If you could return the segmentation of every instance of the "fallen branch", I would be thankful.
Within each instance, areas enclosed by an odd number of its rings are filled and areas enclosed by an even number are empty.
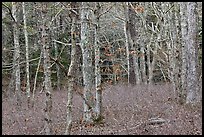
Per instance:
[[[152,118],[148,120],[147,125],[153,125],[158,124],[162,124],[166,122],[167,121],[161,118]]]

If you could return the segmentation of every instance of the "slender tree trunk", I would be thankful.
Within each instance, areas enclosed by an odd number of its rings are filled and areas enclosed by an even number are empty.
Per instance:
[[[47,25],[46,20],[47,6],[49,6],[45,3],[41,3],[41,7],[42,23],[42,42],[44,58],[43,62],[44,64],[44,71],[45,95],[46,98],[44,111],[45,115],[45,131],[46,135],[50,135],[52,132],[52,122],[51,117],[52,105],[52,101],[51,84],[51,75],[50,66],[49,49],[48,33],[47,30],[49,29]]]
[[[57,78],[57,88],[60,92],[60,84],[61,86],[60,82],[61,84],[60,78],[61,80],[60,73],[60,68],[58,64],[56,64],[56,68]],[[58,43],[54,42],[55,54],[55,58],[59,57],[58,56],[58,49],[57,44]]]
[[[99,28],[99,17],[100,7],[100,3],[96,2],[96,6],[95,19],[95,27],[94,31],[95,35],[94,45],[95,49],[95,79],[96,95],[96,104],[95,109],[96,115],[96,119],[100,119],[102,115],[102,95],[101,82],[100,65],[99,63],[100,59],[100,53],[99,40],[98,36]]]
[[[179,86],[178,85],[180,82],[177,76],[178,76],[179,70],[178,66],[176,70],[176,68],[175,63],[176,65],[176,59],[175,55],[177,46],[176,40],[176,36],[175,32],[176,34],[175,25],[175,18],[172,12],[173,8],[172,7],[172,11],[171,9],[167,14],[168,15],[164,15],[165,17],[165,28],[166,32],[170,32],[168,38],[169,36],[170,41],[168,42],[167,43],[168,52],[169,58],[169,74],[173,87],[173,89],[174,93],[178,93],[177,87],[178,88]],[[166,7],[162,8],[164,9],[168,9],[170,7],[170,3],[166,3]]]
[[[83,92],[84,98],[84,111],[83,120],[87,122],[91,122],[93,121],[92,119],[93,115],[92,114],[93,110],[92,106],[93,107],[94,98],[91,92],[93,84],[92,77],[92,61],[91,50],[92,48],[90,44],[89,34],[90,28],[90,23],[89,25],[90,17],[90,12],[88,6],[89,5],[85,2],[82,2],[81,17],[81,45],[83,60],[83,69],[82,67],[83,74],[84,90],[84,94]],[[86,103],[87,101],[89,104],[89,105]]]
[[[51,32],[52,33],[51,36],[51,40],[52,38],[54,48],[55,57],[57,60],[58,54],[58,49],[56,41],[53,41],[56,37],[57,34],[56,35],[56,30],[54,30],[53,26]],[[60,91],[60,68],[58,64],[56,64],[56,68],[57,82],[57,90]],[[59,29],[57,32],[58,34],[58,31],[60,31]],[[55,22],[57,22],[56,20]]]
[[[145,50],[145,41],[146,43],[148,33],[147,34],[147,30],[148,32],[146,23],[147,22],[146,18],[147,14],[147,10],[144,10],[144,11],[141,17],[141,23],[142,27],[141,25],[140,30],[141,35],[140,42],[140,63],[141,75],[141,79],[144,84],[147,84],[146,66],[145,55],[146,55]],[[142,5],[145,9],[148,8],[148,3],[144,3],[144,5]]]
[[[198,91],[198,81],[196,72],[196,55],[195,48],[197,45],[196,41],[197,39],[197,18],[196,11],[197,3],[195,2],[188,2],[187,4],[187,8],[188,26],[188,37],[187,35],[188,40],[186,41],[187,43],[187,49],[188,47],[187,54],[187,64],[188,62],[187,69],[187,94],[186,103],[195,103],[196,101],[196,95]]]
[[[172,3],[174,2],[170,3],[170,7],[173,7],[172,10],[169,11],[169,19],[168,17],[170,24],[170,35],[171,45],[172,60],[170,64],[171,64],[173,80],[173,84],[175,89],[176,94],[177,92],[178,102],[181,104],[183,104],[185,99],[185,93],[183,92],[182,81],[181,72],[182,74],[182,59],[181,61],[182,55],[182,48],[180,42],[179,44],[180,34],[180,30],[178,27],[180,21],[178,17],[178,13],[177,11],[178,7],[177,3]]]
[[[30,76],[29,67],[29,60],[28,62],[29,58],[29,54],[28,35],[27,28],[27,24],[26,13],[27,15],[25,8],[25,4],[23,1],[22,4],[23,13],[24,29],[25,42],[26,52],[26,88],[27,96],[28,108],[30,105],[30,79],[29,74]]]
[[[141,79],[145,85],[146,83],[147,85],[146,78],[146,73],[145,58],[145,54],[144,47],[145,49],[144,44],[144,40],[145,39],[141,38],[142,41],[139,43],[141,44],[140,49],[141,54],[140,55],[140,64],[141,68],[140,66],[141,70]]]
[[[43,52],[41,49],[40,57],[38,63],[38,64],[35,75],[33,87],[32,95],[32,99],[31,103],[32,101],[31,106],[34,107],[34,103],[35,93],[36,88],[37,78],[40,67],[41,61],[43,56]]]
[[[68,92],[67,109],[67,124],[65,132],[66,135],[71,133],[72,121],[72,100],[73,96],[74,88],[75,75],[74,75],[76,68],[77,63],[76,60],[77,60],[76,57],[76,19],[75,15],[72,15],[72,19],[71,34],[72,47],[71,54],[71,62],[69,68],[68,75],[67,79],[68,77]]]
[[[187,13],[186,15],[187,10],[187,6],[185,2],[180,2],[179,5],[180,10],[180,14],[181,22],[180,21],[181,29],[181,41],[182,39],[181,44],[181,82],[182,88],[181,90],[177,95],[178,100],[181,104],[181,102],[185,102],[186,98],[185,100],[184,94],[186,97],[186,89],[187,83],[186,79],[187,69],[187,54],[186,56],[187,50],[187,46],[186,44],[188,31],[187,20]]]
[[[20,106],[21,104],[21,89],[20,74],[20,63],[19,65],[20,59],[20,52],[19,37],[18,23],[17,16],[17,4],[19,3],[15,2],[12,2],[12,15],[14,20],[13,25],[13,29],[14,45],[14,49],[15,47],[14,54],[14,61],[15,69],[14,67],[15,71],[15,89],[17,97],[17,102]]]
[[[147,59],[148,73],[148,81],[147,79],[148,83],[148,84],[152,84],[152,77],[153,73],[152,75],[152,69],[151,65],[150,56],[151,51],[150,51],[151,42],[153,38],[153,33],[150,40],[150,43],[148,44],[147,45]]]
[[[130,74],[130,60],[129,47],[129,43],[130,37],[129,39],[130,35],[128,33],[130,32],[128,31],[130,26],[129,23],[130,23],[129,20],[129,14],[128,16],[129,10],[129,6],[128,2],[125,2],[124,9],[125,7],[125,20],[126,20],[124,24],[124,28],[125,38],[125,43],[126,53],[127,67],[128,82],[129,84]]]
[[[152,44],[153,42],[154,34],[152,33],[149,44],[147,44],[147,58],[148,74],[148,84],[152,84],[153,83],[152,79],[153,81],[153,72],[156,60],[155,57],[157,53],[157,48],[159,44],[158,41],[160,40],[161,36],[161,31],[157,33],[160,33],[158,34],[157,35],[157,39],[156,37],[157,41],[153,44]],[[154,33],[155,29],[154,31],[154,26],[152,26],[152,30]],[[154,51],[152,48],[154,45]],[[151,57],[152,55],[152,59]]]

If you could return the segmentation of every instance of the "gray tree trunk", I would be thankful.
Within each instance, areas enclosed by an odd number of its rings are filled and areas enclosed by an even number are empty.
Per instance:
[[[138,43],[138,39],[139,37],[138,32],[140,31],[136,30],[139,28],[139,20],[137,16],[134,14],[136,14],[134,10],[131,8],[129,9],[128,7],[129,15],[129,22],[130,20],[129,25],[132,26],[128,28],[130,40],[129,43],[130,41],[130,46],[131,50],[135,51],[135,54],[133,54],[133,64],[135,76],[136,84],[138,85],[142,82],[141,77],[141,75],[139,65],[139,59],[138,52],[139,54],[138,45],[139,47]]]
[[[195,48],[197,45],[196,41],[197,39],[197,16],[196,11],[197,3],[193,2],[188,2],[187,4],[187,8],[188,26],[188,34],[187,38],[188,38],[186,42],[187,42],[187,94],[186,103],[194,103],[198,100],[196,100],[196,95],[198,91],[198,81],[196,72],[196,53]]]
[[[15,2],[12,2],[12,15],[14,20],[13,25],[13,29],[14,45],[14,62],[15,68],[14,66],[15,72],[15,89],[17,97],[17,102],[20,106],[21,104],[21,90],[20,73],[20,63],[19,65],[20,59],[20,53],[19,36],[19,28],[17,16],[17,4],[19,3]]]
[[[57,31],[53,29],[55,28],[52,27],[51,34],[52,32],[51,37],[52,40],[54,48],[55,57],[57,60],[58,54],[58,50],[57,43],[58,42],[54,41],[53,40],[56,40],[54,39],[58,36],[56,36],[59,31],[60,33],[60,31],[58,28]],[[60,91],[60,68],[58,64],[56,64],[56,69],[57,81],[56,85],[57,83],[57,90]],[[58,23],[56,23],[57,21],[54,22],[58,25]],[[58,19],[57,17],[56,21]]]
[[[129,6],[128,2],[125,2],[124,7],[125,11],[124,9],[125,15],[125,21],[124,26],[125,40],[126,55],[127,57],[126,56],[127,64],[127,68],[128,82],[129,84],[130,74],[130,61],[129,46],[130,40],[129,36],[130,38],[129,31],[130,27],[129,29],[130,25],[128,24],[130,23],[129,18]]]
[[[141,51],[140,56],[140,65],[141,75],[141,79],[144,84],[147,84],[146,77],[146,72],[145,57],[145,49],[144,45],[145,47],[144,38],[141,38],[140,47],[140,53]]]
[[[25,8],[25,4],[23,1],[22,4],[23,13],[24,29],[25,42],[26,52],[26,88],[27,96],[28,108],[30,104],[30,79],[29,74],[30,76],[29,67],[29,60],[28,62],[29,58],[29,50],[28,39],[27,24],[27,19],[26,15],[27,13]]]
[[[96,95],[96,104],[95,109],[96,115],[96,119],[100,119],[102,115],[102,96],[101,81],[100,64],[99,65],[100,57],[100,53],[99,38],[98,39],[99,33],[98,35],[99,31],[99,19],[100,7],[100,3],[96,2],[95,5],[96,3],[95,21],[95,27],[94,31],[95,35],[94,45],[95,51],[95,79]]]
[[[141,17],[141,25],[142,25],[140,29],[141,36],[140,39],[140,65],[141,75],[141,79],[145,85],[146,84],[147,84],[146,68],[145,53],[145,41],[146,43],[148,33],[147,34],[147,30],[148,32],[146,23],[147,22],[146,18],[147,14],[147,10],[144,10],[144,11]],[[148,8],[148,3],[144,3],[144,5],[142,5],[145,9]]]
[[[67,111],[67,123],[66,127],[65,132],[66,135],[71,133],[72,121],[72,100],[73,96],[74,88],[75,75],[74,75],[76,68],[77,63],[76,60],[77,60],[76,55],[76,14],[75,16],[73,12],[72,15],[73,13],[72,18],[71,35],[72,46],[71,55],[71,62],[69,68],[68,75],[67,80],[68,78],[68,90]],[[74,6],[73,8],[75,8]]]
[[[93,120],[92,121],[93,113],[92,115],[93,110],[93,106],[94,98],[92,92],[91,94],[93,84],[92,77],[92,50],[91,52],[92,47],[90,43],[89,35],[90,25],[90,10],[88,6],[88,3],[84,2],[82,2],[81,11],[81,45],[83,60],[83,66],[82,68],[83,74],[84,90],[83,97],[84,95],[84,111],[83,120],[86,122],[92,122]]]
[[[45,116],[44,121],[45,119],[45,131],[46,135],[50,135],[52,132],[52,122],[51,117],[52,105],[52,101],[51,84],[51,75],[50,66],[49,49],[49,43],[48,34],[47,30],[49,29],[47,24],[48,24],[46,19],[47,11],[47,3],[41,3],[41,7],[42,23],[42,43],[41,41],[43,48],[43,59],[44,66],[43,64],[44,70],[44,84],[45,98],[45,106],[44,110]]]
[[[175,58],[176,54],[175,55],[177,48],[176,35],[175,18],[174,13],[172,13],[173,7],[172,10],[171,10],[166,14],[168,15],[164,15],[165,21],[166,22],[165,27],[166,32],[169,32],[169,35],[167,37],[169,40],[169,42],[167,42],[167,46],[169,58],[169,74],[173,88],[174,93],[178,93],[178,89],[177,91],[178,85],[180,82],[177,76],[179,72],[178,73],[178,69],[179,71],[178,66],[176,70],[176,56]],[[163,6],[164,10],[166,10],[170,7],[170,3],[166,3],[165,7],[164,8]],[[171,6],[173,6],[172,4]]]
[[[147,60],[148,72],[148,80],[147,80],[149,85],[150,84],[152,83],[152,78],[153,76],[152,71],[153,73],[152,69],[151,65],[152,66],[150,59],[150,57],[151,49],[150,49],[152,41],[153,41],[153,35],[152,33],[150,40],[150,41],[147,45],[147,54],[146,52],[147,56]]]
[[[180,9],[181,23],[181,37],[182,39],[181,46],[182,44],[181,51],[182,64],[181,75],[182,90],[181,93],[182,95],[186,94],[186,88],[187,85],[186,81],[187,83],[186,79],[187,69],[187,54],[186,56],[187,50],[187,44],[186,46],[188,30],[187,17],[187,13],[186,15],[187,10],[187,6],[185,2],[180,2],[179,5],[180,5]],[[185,98],[180,98],[180,100],[185,100]]]

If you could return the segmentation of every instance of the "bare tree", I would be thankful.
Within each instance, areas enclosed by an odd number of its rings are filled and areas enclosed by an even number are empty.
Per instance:
[[[125,2],[124,5],[125,19],[124,26],[125,40],[126,55],[127,57],[126,56],[127,64],[127,68],[128,82],[129,84],[130,74],[130,59],[129,48],[130,38],[131,40],[130,35],[129,29],[130,31],[130,27],[129,23],[130,25],[129,16],[129,6],[128,2]],[[136,71],[135,69],[134,71]]]
[[[188,28],[188,34],[187,38],[188,38],[186,42],[188,44],[186,45],[187,51],[187,94],[186,103],[194,103],[198,100],[196,100],[196,95],[198,91],[198,81],[196,72],[196,59],[197,59],[196,55],[196,51],[195,47],[197,46],[196,40],[197,42],[197,12],[196,14],[197,3],[195,2],[188,2],[187,5],[187,10]]]
[[[71,133],[72,119],[72,101],[74,89],[74,82],[76,78],[76,75],[75,77],[74,73],[76,69],[77,62],[76,49],[76,26],[77,14],[79,13],[74,13],[77,11],[75,10],[72,12],[71,13],[72,24],[71,29],[71,40],[72,44],[71,57],[71,62],[69,67],[67,79],[68,79],[67,83],[68,85],[68,89],[67,112],[67,124],[65,132],[66,135]],[[74,10],[77,6],[76,2],[72,2],[71,5],[71,6]]]
[[[179,92],[180,80],[178,76],[179,72],[179,68],[178,64],[176,67],[176,65],[178,61],[179,56],[177,54],[178,52],[175,52],[178,50],[179,51],[177,41],[177,31],[175,25],[175,12],[173,11],[175,6],[177,6],[173,3],[165,3],[167,4],[162,4],[162,7],[163,11],[167,11],[166,15],[163,16],[163,17],[165,21],[166,22],[165,27],[166,32],[170,32],[165,36],[167,36],[166,38],[170,40],[166,42],[167,46],[168,53],[169,57],[169,67],[168,72],[169,70],[169,76],[171,80],[173,88],[174,93],[180,94]]]
[[[139,25],[140,23],[138,18],[138,14],[134,9],[136,8],[136,4],[139,4],[137,3],[131,3],[129,2],[126,4],[127,6],[125,10],[125,15],[127,23],[127,34],[129,41],[129,48],[130,48],[129,52],[132,51],[133,64],[135,76],[136,84],[141,84],[142,80],[141,79],[141,75],[139,65],[139,47],[138,43],[139,35],[139,30],[138,30],[140,26]]]
[[[146,68],[146,63],[145,59],[146,53],[145,51],[146,47],[145,45],[147,38],[148,35],[147,30],[148,32],[147,27],[147,19],[146,21],[147,15],[147,10],[143,10],[148,8],[148,4],[149,3],[145,2],[138,5],[140,9],[140,13],[137,14],[139,15],[141,19],[140,23],[141,25],[139,26],[142,26],[138,28],[139,30],[140,35],[141,35],[139,39],[141,40],[139,40],[140,48],[140,55],[139,53],[140,61],[140,65],[141,75],[141,79],[144,84],[147,84]]]
[[[94,29],[95,37],[94,41],[95,57],[95,79],[96,95],[96,104],[95,109],[96,115],[96,119],[100,119],[102,115],[102,94],[101,81],[100,64],[99,65],[100,57],[100,53],[99,38],[99,34],[98,34],[100,30],[99,21],[100,10],[101,6],[100,8],[100,3],[98,2],[95,3],[96,8],[95,13],[95,25]]]
[[[44,112],[45,114],[45,119],[44,117],[45,123],[45,132],[48,136],[49,135],[53,132],[51,131],[52,127],[51,113],[52,109],[52,101],[51,84],[51,74],[50,70],[51,68],[49,54],[49,49],[48,33],[47,31],[49,30],[48,25],[48,23],[46,19],[48,3],[41,3],[41,9],[42,23],[42,27],[41,25],[42,32],[41,30],[42,35],[41,39],[42,39],[43,53],[44,63],[43,61],[44,73],[44,89],[46,97],[45,104]]]
[[[29,50],[28,39],[27,24],[27,16],[26,18],[27,14],[26,16],[27,13],[25,8],[25,4],[23,1],[22,3],[23,14],[24,28],[25,43],[26,51],[26,86],[27,98],[28,106],[29,108],[30,100],[30,79],[29,74],[30,76],[29,67],[29,60],[28,62],[29,58]]]
[[[17,18],[17,7],[18,3],[16,2],[12,2],[12,9],[13,25],[13,30],[14,46],[14,63],[15,79],[15,89],[17,96],[17,103],[21,104],[21,98],[20,100],[21,93],[21,89],[20,72],[20,53],[19,36],[19,20]]]
[[[90,18],[91,18],[90,14],[91,14],[88,3],[84,2],[82,2],[81,9],[81,45],[83,60],[83,66],[82,68],[83,74],[84,90],[84,94],[83,92],[84,98],[84,113],[83,117],[84,121],[88,122],[92,122],[93,121],[92,117],[94,98],[92,93],[91,92],[93,84],[92,77],[92,56],[91,52],[92,47],[89,36],[90,26]]]
[[[187,54],[186,56],[187,50],[187,44],[186,46],[188,30],[187,17],[186,10],[187,12],[187,6],[185,2],[180,2],[179,5],[180,5],[180,9],[181,23],[181,46],[182,44],[181,50],[182,66],[181,73],[181,77],[182,89],[181,94],[184,95],[186,94],[186,87],[187,81],[186,81],[187,65]],[[184,101],[186,99],[184,98],[183,98]],[[182,100],[182,99],[181,97],[180,100]]]

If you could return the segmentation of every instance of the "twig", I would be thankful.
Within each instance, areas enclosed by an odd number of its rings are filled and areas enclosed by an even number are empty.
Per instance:
[[[104,12],[100,14],[99,14],[98,18],[99,18],[104,14],[111,10],[112,8],[115,4],[111,5],[109,9]]]
[[[14,21],[16,24],[17,22],[13,16],[12,11],[9,7],[7,7],[9,6],[4,3],[1,4],[6,7],[9,11],[9,13]]]
[[[167,121],[161,118],[152,118],[148,120],[147,125],[153,125],[158,124],[162,124],[166,122]]]
[[[65,74],[66,77],[67,75],[67,71],[63,65],[62,66],[61,61],[60,63],[58,59],[54,59],[53,57],[49,56],[52,61],[53,61],[60,66],[60,67]]]
[[[17,66],[17,64],[15,65],[6,65],[2,66],[2,70],[3,69],[9,70],[12,69]],[[30,62],[40,59],[39,58],[41,57],[37,57],[37,58],[29,60],[27,61]],[[26,61],[23,61],[18,64],[20,65],[26,63]]]

